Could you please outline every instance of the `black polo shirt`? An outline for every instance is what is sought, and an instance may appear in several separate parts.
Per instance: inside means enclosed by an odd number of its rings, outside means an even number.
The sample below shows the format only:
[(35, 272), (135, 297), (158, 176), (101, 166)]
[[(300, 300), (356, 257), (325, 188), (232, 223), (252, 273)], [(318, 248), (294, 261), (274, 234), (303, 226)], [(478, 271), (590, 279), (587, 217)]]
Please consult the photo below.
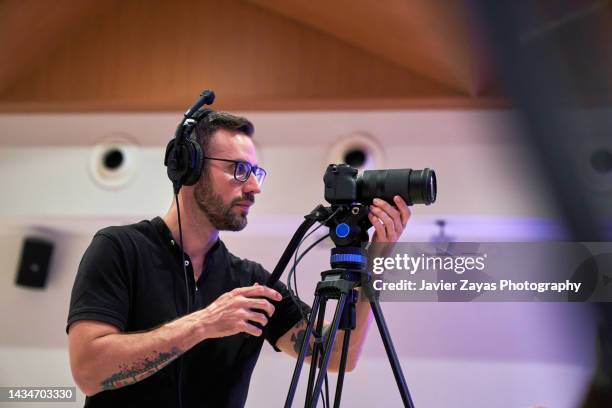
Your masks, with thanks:
[[(133, 225), (105, 228), (96, 233), (81, 261), (72, 291), (67, 328), (75, 321), (87, 319), (110, 323), (123, 332), (147, 331), (194, 311), (206, 307), (224, 293), (239, 287), (249, 286), (257, 282), (264, 285), (269, 274), (260, 264), (239, 258), (230, 253), (219, 239), (206, 256), (202, 275), (195, 283), (190, 258), (185, 253), (190, 294), (190, 311), (186, 310), (186, 292), (180, 247), (161, 218), (157, 217), (150, 221), (146, 220)], [(104, 391), (86, 399), (85, 407), (116, 407), (121, 406), (178, 407), (178, 396), (182, 394), (182, 407), (242, 407), (246, 401), (250, 378), (263, 343), (263, 339), (241, 334), (203, 341), (151, 376), (134, 384), (114, 390)], [(272, 287), (283, 295), (262, 335), (274, 346), (279, 338), (298, 322), (301, 317), (298, 307), (292, 302), (285, 285), (279, 282)]]

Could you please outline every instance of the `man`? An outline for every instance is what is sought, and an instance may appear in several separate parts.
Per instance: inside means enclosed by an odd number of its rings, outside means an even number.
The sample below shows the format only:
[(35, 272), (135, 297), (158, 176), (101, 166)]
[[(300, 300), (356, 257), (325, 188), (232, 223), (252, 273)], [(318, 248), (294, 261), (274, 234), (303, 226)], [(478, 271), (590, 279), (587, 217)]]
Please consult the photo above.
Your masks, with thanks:
[[(182, 406), (239, 407), (245, 404), (251, 374), (260, 349), (244, 352), (245, 333), (254, 336), (264, 336), (276, 349), (297, 357), (305, 326), (300, 309), (291, 299), (286, 287), (280, 282), (269, 288), (263, 286), (269, 274), (257, 263), (237, 258), (229, 252), (218, 236), (220, 230), (238, 231), (246, 226), (249, 209), (261, 189), (265, 171), (257, 166), (256, 150), (252, 141), (253, 126), (247, 119), (215, 111), (197, 125), (196, 134), (206, 157), (201, 178), (194, 186), (183, 186), (178, 196), (182, 226), (187, 283), (184, 279), (176, 200), (164, 217), (127, 226), (105, 228), (95, 235), (80, 264), (73, 288), (67, 326), (71, 367), (75, 382), (87, 396), (86, 406)], [(378, 199), (372, 204), (370, 217), (375, 229), (373, 241), (396, 242), (411, 214), (402, 199), (396, 196), (396, 208)], [(361, 301), (357, 307), (357, 328), (352, 336), (347, 371), (354, 368), (371, 319), (369, 304)], [(332, 370), (339, 366), (340, 333), (330, 364)]]

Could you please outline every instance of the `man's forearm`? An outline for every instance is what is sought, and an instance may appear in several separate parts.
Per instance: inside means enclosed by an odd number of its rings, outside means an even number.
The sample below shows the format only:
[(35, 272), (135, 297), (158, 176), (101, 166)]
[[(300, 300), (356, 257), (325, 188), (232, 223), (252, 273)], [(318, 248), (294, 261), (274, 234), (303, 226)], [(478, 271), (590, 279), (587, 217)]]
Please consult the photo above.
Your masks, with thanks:
[[(363, 286), (357, 289), (359, 298), (356, 304), (356, 326), (351, 335), (348, 360), (347, 366), (352, 369), (356, 364), (360, 354), (368, 332), (373, 319), (370, 303), (365, 292), (372, 289)], [(370, 246), (368, 250), (368, 259), (371, 260), (375, 257), (387, 257), (392, 253), (396, 243), (379, 243)], [(338, 355), (338, 362), (340, 357), (342, 342), (338, 341), (335, 345), (333, 353)], [(339, 341), (344, 338), (339, 336)], [(368, 269), (371, 271), (371, 263)]]
[[(367, 335), (373, 316), (370, 305), (367, 299), (362, 299), (363, 294), (362, 289), (358, 289), (359, 299), (356, 305), (356, 328), (352, 330), (350, 339), (347, 363), (347, 370), (352, 371), (356, 364)], [(338, 330), (330, 362), (330, 370), (335, 371), (339, 368), (341, 356), (342, 346), (344, 339), (344, 331)], [(327, 321), (324, 328), (324, 334), (326, 338), (331, 324)]]
[[(359, 298), (356, 304), (356, 328), (352, 331), (350, 340), (347, 365), (347, 370), (350, 371), (354, 368), (358, 360), (370, 326), (373, 319), (373, 315), (369, 301), (365, 292), (368, 290), (362, 286), (357, 289)], [(339, 330), (334, 346), (330, 362), (330, 368), (333, 370), (339, 367), (344, 336), (344, 332)], [(385, 256), (389, 256), (394, 249), (395, 243), (379, 243), (370, 247), (368, 257), (371, 261), (374, 257)], [(324, 333), (325, 336), (328, 331), (330, 324), (326, 322)]]
[(244, 332), (256, 336), (262, 335), (262, 329), (254, 326), (253, 321), (265, 326), (274, 312), (274, 307), (269, 300), (280, 301), (283, 296), (273, 289), (255, 284), (251, 286), (236, 288), (223, 294), (207, 307), (147, 332), (122, 334), (115, 328), (109, 331), (109, 325), (98, 322), (84, 321), (74, 323), (69, 330), (69, 346), (72, 372), (77, 385), (88, 395), (129, 385), (146, 378), (155, 373), (198, 343), (208, 338), (217, 338), (229, 336)]
[(196, 326), (190, 316), (186, 316), (147, 332), (109, 334), (95, 339), (82, 351), (80, 369), (80, 386), (87, 395), (92, 395), (101, 391), (114, 389), (135, 383), (148, 377), (160, 370), (201, 340), (201, 336), (197, 331)]

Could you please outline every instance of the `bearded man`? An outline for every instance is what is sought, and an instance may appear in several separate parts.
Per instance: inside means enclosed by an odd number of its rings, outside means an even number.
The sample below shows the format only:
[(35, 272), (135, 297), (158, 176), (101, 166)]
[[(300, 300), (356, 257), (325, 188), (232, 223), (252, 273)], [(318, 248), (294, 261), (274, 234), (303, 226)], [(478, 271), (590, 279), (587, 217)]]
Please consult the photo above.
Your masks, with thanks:
[[(246, 226), (249, 211), (261, 189), (267, 172), (258, 165), (256, 150), (252, 140), (254, 127), (247, 119), (222, 112), (213, 112), (197, 124), (195, 135), (205, 155), (200, 180), (191, 186), (184, 186), (178, 195), (182, 227), (183, 249), (179, 243), (179, 222), (176, 198), (166, 215), (131, 225), (105, 228), (96, 233), (79, 266), (72, 292), (67, 327), (71, 368), (75, 382), (86, 395), (86, 407), (144, 406), (149, 407), (243, 407), (247, 397), (249, 383), (260, 349), (242, 352), (247, 335), (262, 336), (276, 349), (297, 357), (305, 328), (301, 313), (309, 311), (307, 304), (293, 302), (285, 285), (279, 281), (270, 288), (264, 286), (269, 274), (260, 264), (233, 256), (219, 238), (219, 230), (240, 231)], [(373, 241), (396, 242), (411, 215), (401, 197), (395, 197), (394, 206), (377, 198), (370, 208), (370, 219), (375, 229)], [(355, 366), (371, 320), (369, 302), (359, 302), (357, 309), (357, 327), (351, 336), (347, 372)], [(343, 334), (339, 333), (330, 363), (330, 371), (338, 368)]]

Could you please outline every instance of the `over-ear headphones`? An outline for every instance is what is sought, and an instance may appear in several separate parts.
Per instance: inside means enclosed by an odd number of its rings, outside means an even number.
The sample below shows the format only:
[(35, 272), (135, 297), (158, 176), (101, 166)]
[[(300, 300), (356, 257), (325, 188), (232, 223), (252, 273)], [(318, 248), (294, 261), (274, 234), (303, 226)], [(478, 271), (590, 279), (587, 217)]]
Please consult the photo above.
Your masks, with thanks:
[(197, 101), (185, 112), (183, 120), (179, 124), (176, 130), (174, 139), (170, 140), (166, 148), (164, 164), (167, 168), (167, 174), (173, 185), (174, 193), (177, 194), (182, 186), (187, 186), (194, 185), (199, 179), (201, 174), (204, 154), (198, 141), (195, 134), (195, 129), (199, 122), (214, 111), (210, 109), (198, 109), (204, 105), (211, 105), (214, 101), (215, 95), (213, 91), (204, 90)]

